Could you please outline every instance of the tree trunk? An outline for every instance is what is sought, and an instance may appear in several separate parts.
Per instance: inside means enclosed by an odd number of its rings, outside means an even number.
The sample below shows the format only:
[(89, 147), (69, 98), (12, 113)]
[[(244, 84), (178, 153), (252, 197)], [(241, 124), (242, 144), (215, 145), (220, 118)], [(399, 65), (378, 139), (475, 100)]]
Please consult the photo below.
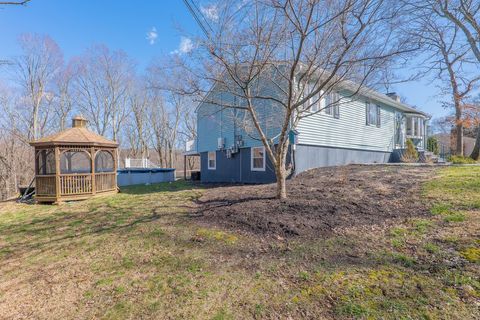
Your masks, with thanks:
[(462, 156), (464, 155), (463, 140), (463, 124), (461, 123), (457, 123), (456, 128), (456, 153), (457, 155)]
[(286, 173), (285, 166), (279, 163), (277, 166), (276, 170), (277, 188), (277, 198), (280, 199), (285, 199), (287, 198), (286, 185)]
[(477, 160), (479, 159), (480, 153), (480, 126), (477, 130), (477, 134), (475, 144), (472, 152), (470, 156), (472, 159)]
[(162, 148), (161, 147), (157, 147), (157, 151), (159, 158), (159, 165), (162, 169), (164, 167), (163, 156)]
[(456, 155), (463, 156), (464, 154), (463, 141), (464, 131), (462, 119), (462, 109), (459, 102), (458, 101), (454, 104), (456, 104)]
[(288, 140), (281, 142), (286, 137), (281, 137), (280, 142), (277, 146), (277, 157), (275, 171), (276, 171), (277, 187), (277, 198), (281, 200), (281, 199), (287, 199), (286, 184), (287, 173), (286, 164), (286, 158), (288, 147)]

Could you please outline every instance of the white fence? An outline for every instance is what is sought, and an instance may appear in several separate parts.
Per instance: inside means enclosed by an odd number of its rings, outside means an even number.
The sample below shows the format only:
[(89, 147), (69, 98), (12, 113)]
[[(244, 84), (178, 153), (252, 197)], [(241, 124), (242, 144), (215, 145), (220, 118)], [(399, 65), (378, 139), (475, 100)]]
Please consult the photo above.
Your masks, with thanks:
[(125, 168), (159, 168), (159, 166), (148, 159), (146, 158), (138, 159), (126, 158), (125, 161)]

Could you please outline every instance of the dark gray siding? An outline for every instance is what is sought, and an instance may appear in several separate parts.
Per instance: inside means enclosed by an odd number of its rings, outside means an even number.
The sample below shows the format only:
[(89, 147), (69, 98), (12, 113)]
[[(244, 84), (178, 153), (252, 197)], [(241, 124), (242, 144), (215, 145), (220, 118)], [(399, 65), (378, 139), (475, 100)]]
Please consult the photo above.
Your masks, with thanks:
[(204, 152), (200, 153), (201, 161), (201, 181), (207, 183), (211, 182), (232, 183), (271, 183), (276, 181), (274, 168), (270, 160), (267, 155), (266, 162), (266, 167), (265, 171), (251, 171), (251, 159), (250, 148), (241, 148), (239, 152), (229, 159), (226, 157), (226, 153), (223, 151), (216, 151), (216, 170), (208, 170), (208, 153)]
[(297, 145), (295, 152), (295, 170), (296, 174), (312, 168), (331, 166), (335, 166), (351, 164), (378, 163), (385, 163), (389, 162), (391, 152), (387, 152), (364, 150), (340, 148), (305, 145)]

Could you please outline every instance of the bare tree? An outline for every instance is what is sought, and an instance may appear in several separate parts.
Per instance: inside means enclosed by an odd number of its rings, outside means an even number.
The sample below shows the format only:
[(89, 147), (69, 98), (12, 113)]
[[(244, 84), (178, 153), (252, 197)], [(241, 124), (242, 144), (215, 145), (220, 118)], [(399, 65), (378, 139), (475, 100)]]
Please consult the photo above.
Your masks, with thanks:
[(131, 115), (127, 121), (127, 128), (126, 137), (130, 145), (131, 151), (134, 156), (140, 156), (143, 158), (148, 158), (149, 152), (150, 129), (148, 124), (149, 122), (148, 105), (149, 101), (148, 96), (148, 92), (143, 80), (137, 79), (129, 94), (129, 104), (131, 111)]
[(32, 0), (24, 0), (22, 1), (2, 1), (1, 0), (0, 5), (15, 5), (24, 6)]
[(17, 82), (23, 91), (25, 112), (22, 114), (28, 127), (28, 139), (32, 140), (38, 138), (42, 135), (45, 127), (49, 120), (48, 117), (51, 111), (47, 108), (43, 108), (48, 91), (48, 87), (62, 65), (63, 61), (62, 55), (58, 46), (50, 37), (33, 34), (24, 34), (19, 37), (19, 42), (22, 49), (22, 55), (16, 58), (12, 68)]
[(30, 147), (26, 143), (28, 140), (25, 134), (23, 120), (19, 117), (15, 111), (17, 109), (18, 97), (12, 89), (3, 86), (0, 90), (0, 108), (1, 112), (0, 121), (0, 201), (15, 195), (17, 191), (17, 186), (22, 183), (28, 183), (32, 177), (33, 170), (31, 165), (32, 161), (32, 156)]
[[(428, 5), (436, 12), (439, 17), (443, 17), (455, 25), (462, 30), (471, 49), (478, 62), (480, 63), (480, 4), (478, 1), (466, 0), (429, 0)], [(480, 131), (479, 129), (474, 149), (475, 152), (472, 153), (471, 157), (475, 159), (479, 158), (478, 151), (480, 148)]]
[(478, 62), (480, 62), (480, 43), (478, 39), (480, 39), (480, 2), (473, 0), (428, 0), (427, 2), (430, 7), (436, 12), (438, 16), (446, 18), (462, 30), (470, 47)]
[(66, 123), (73, 110), (74, 104), (75, 99), (72, 87), (74, 76), (72, 65), (68, 65), (60, 71), (53, 80), (53, 95), (54, 112), (57, 119), (59, 129), (63, 131), (66, 127)]
[(450, 97), (448, 102), (443, 104), (447, 107), (453, 107), (455, 112), (454, 123), (455, 124), (456, 144), (455, 151), (457, 155), (463, 155), (464, 117), (464, 107), (468, 98), (470, 93), (476, 88), (476, 85), (480, 78), (477, 74), (470, 71), (476, 66), (472, 60), (471, 51), (469, 45), (465, 43), (460, 30), (457, 26), (446, 23), (440, 20), (430, 8), (420, 8), (414, 5), (412, 9), (412, 16), (415, 18), (407, 25), (408, 31), (414, 39), (418, 39), (422, 46), (425, 57), (419, 64), (419, 68), (424, 75), (433, 73), (436, 79), (439, 79), (442, 84), (440, 87), (445, 94)]
[[(399, 23), (401, 6), (390, 0), (353, 0), (331, 1), (273, 0), (269, 1), (248, 1), (241, 5), (223, 2), (217, 4), (221, 8), (214, 33), (208, 41), (201, 43), (196, 51), (209, 57), (212, 63), (204, 68), (208, 71), (205, 76), (222, 93), (206, 95), (204, 101), (226, 109), (238, 110), (235, 118), (244, 118), (246, 123), (255, 129), (257, 138), (262, 142), (274, 168), (277, 180), (277, 197), (282, 199), (287, 197), (286, 178), (292, 170), (286, 166), (289, 146), (289, 131), (295, 129), (300, 120), (326, 109), (337, 106), (347, 99), (353, 98), (369, 84), (375, 82), (376, 71), (383, 65), (399, 55), (417, 49), (409, 46), (409, 42), (396, 32)], [(271, 108), (278, 117), (269, 124), (261, 115), (260, 108)], [(335, 93), (339, 90), (348, 90), (349, 94), (341, 101)], [(269, 125), (274, 126), (276, 130), (268, 129)]]
[(133, 64), (129, 57), (122, 51), (117, 51), (111, 52), (106, 46), (100, 45), (88, 49), (85, 54), (74, 61), (75, 71), (74, 86), (77, 98), (77, 102), (79, 109), (87, 118), (99, 134), (106, 135), (109, 130), (111, 133), (111, 138), (116, 141), (122, 125), (128, 115), (128, 94), (134, 73)]
[(166, 156), (167, 152), (166, 147), (166, 131), (168, 119), (168, 115), (163, 98), (156, 90), (150, 93), (148, 106), (149, 124), (151, 128), (152, 132), (151, 139), (151, 143), (158, 155), (160, 168), (166, 165)]
[(158, 116), (151, 119), (155, 119), (156, 136), (161, 137), (165, 159), (164, 164), (169, 167), (174, 167), (176, 162), (177, 150), (181, 140), (185, 141), (185, 137), (190, 137), (194, 136), (194, 124), (195, 120), (194, 116), (192, 94), (187, 91), (191, 80), (181, 75), (182, 69), (177, 66), (176, 56), (170, 56), (154, 62), (149, 66), (147, 74), (148, 74), (149, 88), (156, 96), (162, 96), (163, 105), (160, 110), (153, 112)]

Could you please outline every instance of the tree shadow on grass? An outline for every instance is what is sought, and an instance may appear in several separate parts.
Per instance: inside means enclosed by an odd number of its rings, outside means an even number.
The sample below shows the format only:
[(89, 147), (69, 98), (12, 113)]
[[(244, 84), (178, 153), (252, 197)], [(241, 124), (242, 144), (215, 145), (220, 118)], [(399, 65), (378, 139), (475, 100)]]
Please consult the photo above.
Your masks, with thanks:
[[(19, 257), (31, 253), (35, 250), (36, 253), (54, 249), (62, 249), (85, 238), (117, 233), (121, 235), (140, 225), (152, 223), (162, 219), (169, 223), (179, 221), (185, 212), (191, 208), (189, 194), (168, 194), (159, 195), (158, 200), (135, 195), (135, 191), (142, 195), (142, 188), (137, 187), (130, 188), (132, 195), (116, 195), (108, 197), (94, 199), (62, 205), (58, 207), (51, 207), (53, 211), (37, 214), (32, 212), (32, 216), (21, 217), (16, 221), (8, 220), (0, 224), (0, 260), (6, 261), (10, 257)], [(190, 190), (192, 186), (175, 183), (172, 187), (165, 184), (157, 189), (167, 192)], [(43, 210), (43, 206), (37, 210)]]

